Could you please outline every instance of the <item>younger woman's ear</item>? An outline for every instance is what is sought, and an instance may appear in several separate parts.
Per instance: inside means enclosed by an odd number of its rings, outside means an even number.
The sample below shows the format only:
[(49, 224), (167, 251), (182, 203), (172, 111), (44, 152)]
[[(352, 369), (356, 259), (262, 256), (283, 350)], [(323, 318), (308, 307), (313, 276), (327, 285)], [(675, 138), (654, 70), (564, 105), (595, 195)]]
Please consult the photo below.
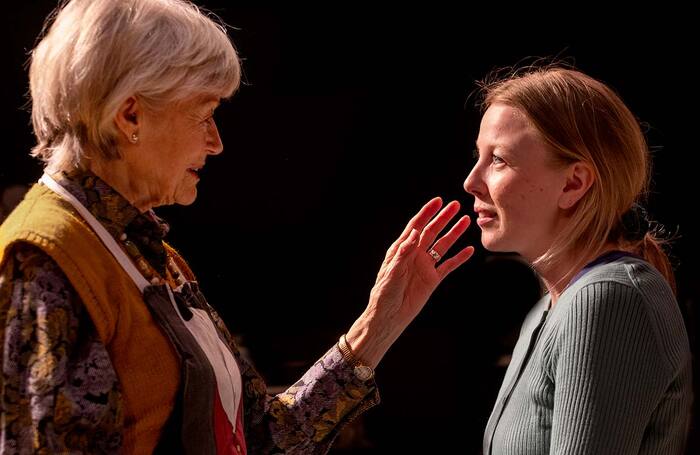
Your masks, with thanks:
[(138, 133), (139, 123), (142, 111), (139, 101), (135, 97), (131, 96), (124, 101), (120, 106), (117, 112), (114, 120), (117, 127), (124, 136), (128, 142), (133, 142), (132, 137)]
[(578, 161), (568, 166), (565, 185), (559, 199), (559, 207), (562, 209), (571, 209), (582, 198), (593, 184), (595, 177), (593, 169), (589, 163)]

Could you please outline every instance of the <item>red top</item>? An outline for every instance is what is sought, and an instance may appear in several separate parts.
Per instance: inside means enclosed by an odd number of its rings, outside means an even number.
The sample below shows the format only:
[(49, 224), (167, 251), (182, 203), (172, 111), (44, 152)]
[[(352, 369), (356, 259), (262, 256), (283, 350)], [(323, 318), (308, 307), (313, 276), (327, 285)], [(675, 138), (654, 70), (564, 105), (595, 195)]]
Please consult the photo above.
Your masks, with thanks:
[(218, 389), (214, 390), (214, 426), (217, 450), (217, 454), (222, 455), (246, 455), (247, 453), (243, 428), (243, 404), (242, 399), (236, 414), (236, 430), (234, 433), (233, 427), (226, 414), (220, 400)]

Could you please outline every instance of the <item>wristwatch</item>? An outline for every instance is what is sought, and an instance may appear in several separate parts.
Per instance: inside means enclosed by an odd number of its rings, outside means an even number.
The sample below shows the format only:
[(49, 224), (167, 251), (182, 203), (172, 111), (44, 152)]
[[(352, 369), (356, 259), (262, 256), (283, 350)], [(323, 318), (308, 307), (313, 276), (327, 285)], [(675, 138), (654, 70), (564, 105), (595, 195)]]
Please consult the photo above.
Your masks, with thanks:
[(343, 357), (353, 368), (353, 372), (358, 379), (364, 382), (374, 378), (374, 371), (371, 367), (366, 365), (359, 361), (350, 348), (349, 344), (347, 342), (345, 333), (339, 338), (338, 347)]

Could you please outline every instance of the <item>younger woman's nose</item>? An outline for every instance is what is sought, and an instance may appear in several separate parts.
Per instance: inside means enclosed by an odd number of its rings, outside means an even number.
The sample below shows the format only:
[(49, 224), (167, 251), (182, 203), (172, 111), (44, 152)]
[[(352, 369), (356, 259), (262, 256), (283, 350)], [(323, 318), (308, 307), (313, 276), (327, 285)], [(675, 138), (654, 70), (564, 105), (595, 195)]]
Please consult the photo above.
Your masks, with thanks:
[(480, 170), (477, 164), (471, 171), (467, 177), (465, 181), (463, 186), (465, 191), (475, 196), (479, 196), (484, 194), (485, 185), (484, 185)]

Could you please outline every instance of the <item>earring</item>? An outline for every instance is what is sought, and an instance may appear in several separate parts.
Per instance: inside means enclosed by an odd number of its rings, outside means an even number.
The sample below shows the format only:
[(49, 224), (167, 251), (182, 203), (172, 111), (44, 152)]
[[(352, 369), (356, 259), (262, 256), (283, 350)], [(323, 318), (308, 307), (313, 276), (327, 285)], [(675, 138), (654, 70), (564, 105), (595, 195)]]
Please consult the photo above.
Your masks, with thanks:
[(130, 139), (132, 143), (137, 143), (138, 141), (138, 134), (136, 132), (132, 133), (132, 134)]

